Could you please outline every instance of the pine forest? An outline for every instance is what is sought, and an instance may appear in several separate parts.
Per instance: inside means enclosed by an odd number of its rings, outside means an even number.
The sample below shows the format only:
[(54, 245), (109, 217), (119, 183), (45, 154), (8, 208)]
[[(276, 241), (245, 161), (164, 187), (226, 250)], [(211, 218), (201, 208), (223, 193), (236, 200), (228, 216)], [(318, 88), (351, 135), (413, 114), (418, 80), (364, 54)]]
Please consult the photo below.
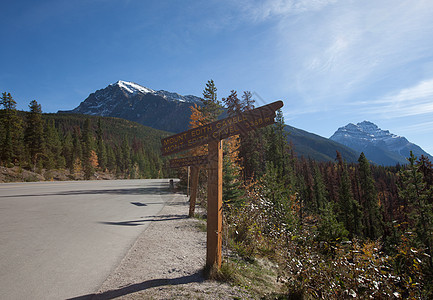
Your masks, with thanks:
[[(164, 167), (167, 162), (159, 155), (160, 139), (168, 133), (147, 127), (140, 124), (121, 119), (115, 118), (65, 114), (43, 114), (41, 106), (34, 100), (30, 102), (28, 112), (17, 111), (15, 99), (8, 93), (3, 93), (1, 100), (2, 109), (0, 112), (1, 166), (17, 169), (23, 177), (21, 181), (98, 179), (133, 178), (161, 178), (169, 175), (170, 170)], [(7, 172), (3, 181), (19, 180), (19, 175), (9, 179)], [(32, 172), (30, 176), (23, 176), (28, 171)]]

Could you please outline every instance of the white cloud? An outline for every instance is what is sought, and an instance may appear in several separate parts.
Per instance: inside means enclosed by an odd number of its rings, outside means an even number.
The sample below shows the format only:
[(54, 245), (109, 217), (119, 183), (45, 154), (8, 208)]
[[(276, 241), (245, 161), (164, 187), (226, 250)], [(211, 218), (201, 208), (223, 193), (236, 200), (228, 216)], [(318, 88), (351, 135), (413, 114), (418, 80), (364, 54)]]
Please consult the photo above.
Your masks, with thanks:
[(414, 66), (421, 60), (430, 58), (433, 45), (433, 2), (423, 1), (400, 2), (396, 4), (395, 1), (345, 1), (322, 7), (320, 13), (302, 14), (296, 17), (285, 17), (280, 23), (278, 37), (282, 41), (279, 53), (282, 71), (286, 76), (279, 76), (288, 82), (287, 88), (296, 89), (304, 101), (319, 103), (329, 101), (342, 103), (353, 99), (353, 97), (374, 89), (378, 82), (387, 80), (391, 77), (409, 78), (412, 82), (424, 76), (419, 71), (411, 77)]
[(353, 103), (354, 106), (365, 106), (361, 110), (365, 113), (380, 115), (385, 119), (405, 117), (412, 116), (429, 114), (433, 113), (433, 79), (427, 79), (429, 80), (424, 80), (415, 85), (390, 94), (382, 98), (373, 101)]
[(258, 22), (264, 21), (271, 18), (297, 14), (310, 11), (317, 11), (333, 3), (337, 2), (337, 0), (277, 0), (255, 1), (246, 0), (238, 2), (242, 10), (249, 20), (252, 20)]
[(398, 130), (404, 133), (411, 133), (415, 132), (420, 133), (429, 133), (433, 132), (433, 121), (428, 121), (430, 122), (425, 122), (412, 124), (410, 125), (406, 125), (400, 128), (398, 128)]

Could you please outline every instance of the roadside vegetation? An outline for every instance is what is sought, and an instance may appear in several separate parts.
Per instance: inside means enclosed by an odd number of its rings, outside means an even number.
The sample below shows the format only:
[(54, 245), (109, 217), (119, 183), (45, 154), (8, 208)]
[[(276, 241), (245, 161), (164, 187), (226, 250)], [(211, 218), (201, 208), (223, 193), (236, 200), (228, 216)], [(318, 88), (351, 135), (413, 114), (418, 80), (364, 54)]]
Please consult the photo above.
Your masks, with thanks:
[[(238, 136), (224, 141), (224, 176), (223, 187), (224, 229), (223, 246), (224, 262), (219, 274), (211, 274), (214, 278), (240, 285), (260, 297), (272, 299), (341, 299), (360, 298), (389, 299), (433, 299), (433, 167), (428, 158), (409, 156), (407, 165), (391, 167), (371, 165), (365, 155), (361, 154), (357, 163), (348, 164), (337, 151), (335, 162), (318, 162), (305, 158), (298, 158), (295, 154), (296, 150), (287, 141), (282, 113), (277, 112), (276, 124), (244, 136)], [(209, 81), (203, 94), (205, 99), (203, 108), (192, 107), (191, 128), (195, 127), (215, 119), (219, 112), (218, 107), (224, 106), (229, 115), (251, 108), (254, 104), (250, 93), (246, 92), (239, 98), (235, 90), (220, 102), (216, 98), (216, 88), (213, 82)], [(202, 170), (200, 174), (199, 202), (206, 208), (206, 171)], [(206, 154), (206, 147), (195, 149), (189, 155)], [(179, 174), (186, 184), (186, 170), (181, 170)]]

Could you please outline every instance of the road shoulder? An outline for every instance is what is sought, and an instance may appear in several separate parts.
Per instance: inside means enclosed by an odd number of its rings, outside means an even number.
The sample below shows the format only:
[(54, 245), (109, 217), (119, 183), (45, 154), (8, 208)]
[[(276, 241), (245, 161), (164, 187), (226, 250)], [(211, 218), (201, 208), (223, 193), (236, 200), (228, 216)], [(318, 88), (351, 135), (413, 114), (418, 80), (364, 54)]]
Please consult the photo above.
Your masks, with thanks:
[(99, 289), (93, 299), (110, 299), (119, 297), (123, 299), (189, 299), (193, 298), (208, 299), (232, 299), (237, 298), (246, 299), (250, 297), (238, 288), (214, 281), (205, 280), (202, 275), (202, 270), (205, 264), (206, 246), (206, 233), (199, 229), (199, 220), (192, 218), (187, 218), (188, 210), (188, 204), (186, 196), (181, 194), (176, 194), (144, 232), (140, 236), (116, 269), (112, 272)]

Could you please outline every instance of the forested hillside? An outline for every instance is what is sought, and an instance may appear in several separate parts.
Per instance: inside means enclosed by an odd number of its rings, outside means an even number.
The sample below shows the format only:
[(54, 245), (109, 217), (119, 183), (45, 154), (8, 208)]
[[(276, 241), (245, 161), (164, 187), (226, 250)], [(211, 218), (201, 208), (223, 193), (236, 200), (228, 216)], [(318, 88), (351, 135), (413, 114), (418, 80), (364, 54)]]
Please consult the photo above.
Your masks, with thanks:
[(39, 173), (56, 170), (65, 171), (68, 179), (94, 179), (101, 174), (109, 175), (118, 178), (158, 178), (168, 175), (164, 166), (164, 162), (159, 153), (160, 139), (168, 133), (141, 125), (137, 123), (117, 118), (101, 117), (67, 114), (43, 114), (41, 106), (34, 100), (29, 105), (29, 112), (16, 111), (16, 103), (10, 94), (3, 93), (1, 103), (3, 108), (0, 112), (1, 165), (5, 167), (17, 167)]

